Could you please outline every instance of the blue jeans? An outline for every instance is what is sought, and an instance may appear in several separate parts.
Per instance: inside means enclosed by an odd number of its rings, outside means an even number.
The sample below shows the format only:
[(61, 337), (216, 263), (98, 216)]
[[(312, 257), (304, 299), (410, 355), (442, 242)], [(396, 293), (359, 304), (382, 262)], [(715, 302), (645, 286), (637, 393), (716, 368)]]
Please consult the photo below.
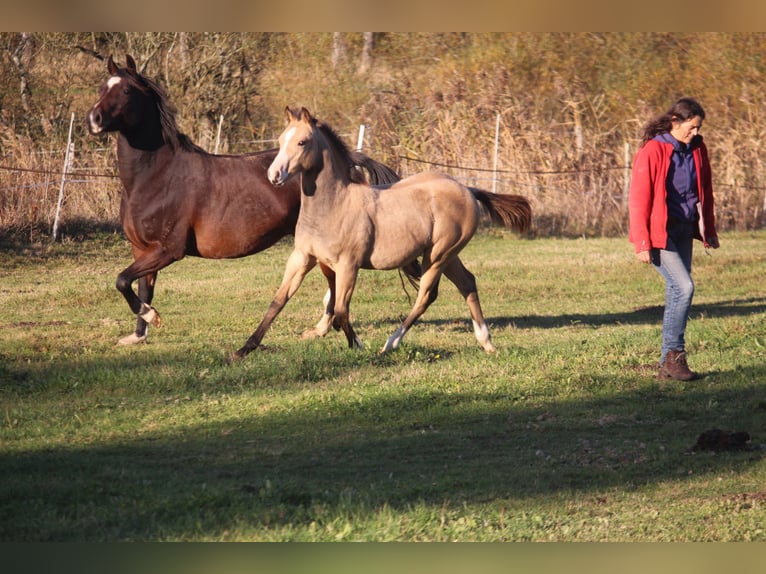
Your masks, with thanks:
[(651, 260), (656, 269), (664, 278), (666, 283), (665, 302), (662, 329), (662, 342), (660, 364), (664, 363), (667, 354), (669, 350), (685, 351), (685, 331), (694, 292), (694, 285), (691, 275), (693, 244), (696, 223), (668, 223), (668, 237), (665, 249), (651, 249)]

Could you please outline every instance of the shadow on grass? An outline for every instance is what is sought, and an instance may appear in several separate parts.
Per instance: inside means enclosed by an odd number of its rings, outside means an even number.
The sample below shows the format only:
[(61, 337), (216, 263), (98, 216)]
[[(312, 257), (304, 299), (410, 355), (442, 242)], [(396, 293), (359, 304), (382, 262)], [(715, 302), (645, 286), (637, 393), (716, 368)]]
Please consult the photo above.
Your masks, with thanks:
[[(487, 316), (486, 320), (491, 330), (511, 327), (521, 329), (554, 329), (576, 325), (599, 327), (614, 325), (661, 324), (664, 308), (661, 304), (614, 313), (568, 313), (556, 315), (522, 315), (513, 317), (501, 316)], [(698, 317), (719, 318), (748, 315), (766, 312), (766, 297), (751, 297), (706, 303), (693, 304), (691, 312), (692, 320)], [(440, 327), (453, 328), (464, 331), (466, 324), (470, 325), (470, 317), (466, 316), (457, 316), (453, 318), (430, 318), (426, 314), (411, 329), (416, 330), (420, 324)], [(394, 328), (403, 321), (403, 317), (393, 318), (377, 321), (382, 324), (389, 324)]]
[[(446, 504), (505, 504), (563, 493), (576, 497), (601, 496), (606, 489), (626, 490), (701, 474), (742, 471), (762, 458), (761, 451), (716, 454), (687, 452), (700, 432), (731, 420), (762, 420), (766, 373), (766, 366), (713, 374), (703, 381), (663, 386), (628, 373), (602, 381), (601, 388), (629, 389), (574, 399), (531, 400), (520, 391), (447, 393), (420, 389), (406, 394), (399, 389), (358, 400), (306, 401), (221, 423), (199, 422), (168, 434), (146, 432), (136, 437), (119, 436), (114, 443), (86, 448), (60, 448), (0, 454), (0, 480), (3, 502), (0, 539), (7, 541), (47, 541), (146, 540), (220, 535), (229, 528), (251, 530), (318, 524), (343, 517), (362, 522), (383, 508), (404, 512), (421, 504), (437, 510)], [(208, 394), (235, 394), (242, 389), (240, 378), (257, 379), (257, 373), (238, 373), (205, 389)], [(152, 359), (142, 357), (128, 362), (101, 366), (97, 368), (128, 368), (125, 380), (151, 371)], [(354, 364), (345, 364), (322, 376), (348, 375)], [(166, 369), (189, 360), (181, 355), (162, 362)]]
[[(588, 314), (578, 313), (549, 316), (534, 315), (515, 317), (495, 317), (487, 320), (498, 326), (514, 326), (518, 328), (544, 328), (548, 329), (564, 327), (576, 324), (581, 324), (596, 327), (611, 325), (661, 323), (664, 309), (663, 305), (657, 305), (616, 313), (604, 313)], [(747, 315), (766, 312), (766, 297), (754, 297), (697, 304), (693, 304), (691, 313), (693, 318), (701, 315), (712, 318), (717, 318)]]
[[(22, 229), (11, 227), (0, 227), (0, 253), (25, 253), (52, 243), (51, 229), (47, 225), (37, 224)], [(122, 230), (120, 223), (113, 221), (106, 221), (78, 218), (72, 218), (63, 222), (58, 230), (60, 241), (65, 241), (80, 243), (116, 234), (121, 234)]]
[[(515, 327), (521, 329), (539, 328), (544, 329), (554, 329), (576, 325), (582, 325), (596, 327), (612, 325), (661, 324), (664, 308), (661, 304), (614, 313), (568, 313), (556, 315), (522, 315), (513, 317), (495, 316), (486, 318), (487, 323), (495, 328)], [(692, 319), (701, 316), (712, 318), (719, 318), (748, 315), (766, 312), (766, 297), (752, 297), (705, 303), (693, 304), (691, 312)], [(448, 319), (430, 319), (426, 316), (419, 320), (417, 324), (446, 325), (461, 326), (471, 319), (462, 316)], [(393, 325), (400, 324), (400, 320), (393, 318), (387, 322)]]

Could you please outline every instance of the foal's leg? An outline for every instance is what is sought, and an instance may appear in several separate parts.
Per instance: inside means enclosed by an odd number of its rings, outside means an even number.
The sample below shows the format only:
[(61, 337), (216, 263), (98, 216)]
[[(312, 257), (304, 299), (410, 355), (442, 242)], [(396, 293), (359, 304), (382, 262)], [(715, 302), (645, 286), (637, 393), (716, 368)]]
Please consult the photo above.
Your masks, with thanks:
[(410, 313), (397, 330), (389, 338), (380, 352), (381, 354), (386, 353), (397, 348), (404, 336), (410, 328), (436, 299), (438, 295), (438, 287), (442, 271), (441, 266), (432, 266), (424, 271), (421, 277), (416, 301)]
[(333, 326), (337, 329), (342, 329), (346, 336), (349, 348), (363, 348), (363, 344), (354, 331), (349, 319), (350, 311), (350, 302), (358, 275), (359, 268), (352, 265), (348, 265), (337, 272), (335, 281), (336, 289), (336, 297), (334, 309), (334, 315)]
[(479, 343), (487, 353), (495, 352), (495, 348), (491, 341), (491, 337), (482, 312), (479, 300), (476, 283), (474, 275), (467, 270), (457, 256), (448, 262), (444, 269), (444, 275), (454, 283), (467, 303), (471, 314), (474, 331), (476, 338)]
[(307, 330), (302, 334), (302, 338), (307, 339), (311, 339), (325, 336), (329, 331), (333, 324), (335, 300), (335, 272), (330, 268), (320, 263), (320, 269), (325, 276), (328, 282), (328, 290), (323, 299), (323, 304), (325, 309), (321, 318), (314, 328)]
[(249, 338), (244, 345), (231, 356), (233, 360), (241, 359), (258, 347), (271, 324), (300, 286), (305, 276), (316, 264), (316, 260), (295, 249), (290, 256), (287, 262), (282, 282), (256, 331)]
[[(141, 317), (137, 315), (136, 327), (135, 332), (119, 340), (117, 345), (130, 345), (145, 342), (148, 334), (148, 323)], [(148, 305), (152, 302), (157, 273), (151, 273), (138, 279), (139, 290), (138, 293), (139, 299)]]

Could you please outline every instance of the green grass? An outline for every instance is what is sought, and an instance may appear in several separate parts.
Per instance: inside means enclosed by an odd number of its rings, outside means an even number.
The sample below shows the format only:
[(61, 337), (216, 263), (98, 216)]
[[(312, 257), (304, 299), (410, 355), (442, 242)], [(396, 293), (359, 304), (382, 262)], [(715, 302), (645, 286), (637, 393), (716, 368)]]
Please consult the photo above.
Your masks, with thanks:
[(726, 234), (710, 258), (697, 245), (694, 274), (697, 290), (687, 337), (691, 367), (707, 375), (701, 381), (662, 384), (655, 379), (660, 335), (662, 283), (658, 273), (636, 262), (626, 239), (522, 239), (486, 229), (465, 249), (462, 259), (477, 277), (481, 299), (498, 352), (488, 357), (474, 340), (466, 307), (451, 283), (442, 282), (439, 299), (390, 356), (376, 353), (410, 308), (396, 272), (362, 272), (352, 303), (352, 318), (366, 349), (349, 350), (341, 333), (306, 342), (298, 335), (317, 321), (325, 287), (320, 273), (312, 273), (264, 338), (265, 348), (232, 365), (226, 359), (253, 332), (280, 280), (291, 244), (287, 241), (264, 253), (240, 261), (183, 260), (160, 273), (155, 303), (165, 322), (142, 347), (115, 347), (116, 340), (134, 329), (134, 319), (113, 285), (117, 273), (130, 262), (128, 245), (118, 236), (100, 233), (84, 242), (0, 251), (0, 436), (0, 539), (6, 541), (240, 540), (685, 541), (766, 540), (766, 467), (761, 450), (719, 453), (689, 452), (700, 432), (712, 428), (749, 431), (756, 445), (766, 441), (766, 339), (765, 232)]

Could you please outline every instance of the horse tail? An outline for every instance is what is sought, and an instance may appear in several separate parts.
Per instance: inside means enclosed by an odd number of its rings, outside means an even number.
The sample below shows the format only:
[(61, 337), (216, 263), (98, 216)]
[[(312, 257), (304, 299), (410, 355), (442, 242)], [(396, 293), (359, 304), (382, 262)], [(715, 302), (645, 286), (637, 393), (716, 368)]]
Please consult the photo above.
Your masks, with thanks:
[(520, 233), (525, 233), (530, 227), (532, 214), (530, 205), (527, 199), (521, 195), (491, 193), (477, 188), (469, 187), (469, 189), (477, 200), (487, 212), (493, 223), (515, 230)]
[(400, 268), (400, 278), (403, 272), (409, 283), (415, 290), (419, 289), (419, 282), (422, 275), (422, 268), (418, 259), (416, 259)]
[(379, 162), (358, 151), (351, 151), (350, 154), (354, 165), (364, 168), (369, 175), (369, 183), (372, 185), (389, 185), (400, 181), (400, 176), (391, 168), (386, 165)]

